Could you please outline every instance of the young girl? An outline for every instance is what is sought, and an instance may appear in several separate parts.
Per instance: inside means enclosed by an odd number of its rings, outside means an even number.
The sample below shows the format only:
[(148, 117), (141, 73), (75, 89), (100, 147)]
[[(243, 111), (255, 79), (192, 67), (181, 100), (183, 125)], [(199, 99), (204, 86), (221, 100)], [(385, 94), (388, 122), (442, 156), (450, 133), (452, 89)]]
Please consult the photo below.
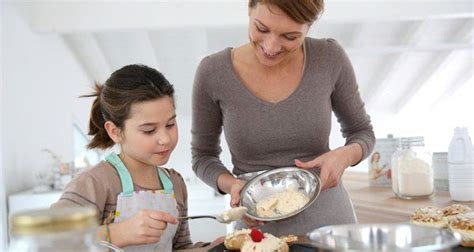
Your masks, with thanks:
[(187, 216), (187, 196), (186, 187), (182, 177), (177, 171), (160, 167), (166, 164), (177, 143), (178, 133), (173, 95), (174, 91), (173, 87), (161, 73), (154, 69), (141, 65), (128, 65), (114, 72), (104, 85), (96, 85), (96, 93), (85, 97), (95, 96), (91, 111), (89, 135), (94, 136), (88, 147), (106, 149), (117, 144), (121, 147), (120, 154), (113, 153), (107, 156), (105, 161), (84, 172), (69, 184), (58, 202), (51, 207), (87, 206), (96, 208), (103, 224), (96, 232), (99, 237), (129, 251), (166, 251), (194, 247), (201, 247), (205, 244), (192, 245), (187, 221), (178, 221), (176, 217)]

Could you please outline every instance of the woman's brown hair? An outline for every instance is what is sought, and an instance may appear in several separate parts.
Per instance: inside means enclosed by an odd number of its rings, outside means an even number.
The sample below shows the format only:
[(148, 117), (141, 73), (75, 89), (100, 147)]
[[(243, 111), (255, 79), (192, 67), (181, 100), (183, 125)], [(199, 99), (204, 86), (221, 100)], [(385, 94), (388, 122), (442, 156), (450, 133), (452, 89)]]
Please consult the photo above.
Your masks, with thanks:
[(153, 100), (167, 96), (174, 98), (174, 88), (164, 76), (163, 74), (154, 69), (144, 65), (127, 65), (112, 73), (103, 85), (95, 83), (95, 91), (93, 94), (81, 96), (82, 97), (96, 97), (92, 105), (89, 124), (89, 134), (93, 137), (87, 147), (91, 149), (96, 148), (106, 149), (113, 146), (114, 142), (108, 135), (104, 126), (105, 122), (110, 121), (114, 123), (117, 127), (123, 129), (125, 120), (129, 118), (131, 106), (135, 103)]
[(265, 4), (270, 4), (276, 6), (297, 23), (304, 24), (306, 23), (311, 24), (317, 20), (320, 16), (324, 10), (324, 0), (249, 0), (249, 8), (254, 8), (258, 3)]

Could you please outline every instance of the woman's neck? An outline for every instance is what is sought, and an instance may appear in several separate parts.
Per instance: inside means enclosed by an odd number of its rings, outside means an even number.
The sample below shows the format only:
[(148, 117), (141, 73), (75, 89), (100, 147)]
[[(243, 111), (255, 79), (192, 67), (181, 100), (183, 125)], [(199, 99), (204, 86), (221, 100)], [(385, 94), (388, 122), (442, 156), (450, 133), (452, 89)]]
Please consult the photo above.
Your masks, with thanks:
[(260, 69), (270, 74), (276, 72), (281, 72), (282, 70), (299, 63), (304, 61), (304, 49), (302, 45), (299, 49), (298, 49), (286, 57), (283, 61), (276, 65), (272, 66), (268, 66), (261, 64), (256, 55), (255, 49), (249, 42), (248, 44), (244, 46), (244, 54), (247, 54), (251, 60), (251, 64), (258, 69)]

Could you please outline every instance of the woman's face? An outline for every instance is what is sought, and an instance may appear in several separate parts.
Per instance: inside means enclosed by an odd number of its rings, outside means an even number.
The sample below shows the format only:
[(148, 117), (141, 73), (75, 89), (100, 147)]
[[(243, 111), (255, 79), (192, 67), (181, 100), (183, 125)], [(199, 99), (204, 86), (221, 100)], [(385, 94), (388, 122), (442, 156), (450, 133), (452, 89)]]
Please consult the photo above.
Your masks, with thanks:
[(310, 27), (310, 24), (301, 24), (294, 21), (281, 10), (277, 7), (273, 5), (259, 4), (249, 10), (249, 17), (250, 21), (249, 26), (249, 38), (251, 43), (255, 50), (256, 56), (259, 62), (266, 66), (275, 66), (287, 59), (296, 54), (301, 47)]

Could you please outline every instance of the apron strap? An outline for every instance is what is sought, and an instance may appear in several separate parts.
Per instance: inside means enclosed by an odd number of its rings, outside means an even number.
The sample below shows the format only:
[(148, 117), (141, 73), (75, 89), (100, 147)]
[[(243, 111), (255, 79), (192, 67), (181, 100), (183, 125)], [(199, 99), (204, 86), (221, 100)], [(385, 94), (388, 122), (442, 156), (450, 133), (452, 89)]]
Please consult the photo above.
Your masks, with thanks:
[(170, 179), (167, 175), (163, 170), (162, 168), (158, 167), (157, 168), (159, 175), (161, 181), (163, 185), (165, 193), (167, 194), (171, 194), (173, 191), (173, 184)]
[(119, 175), (121, 181), (123, 193), (123, 195), (127, 197), (131, 197), (132, 196), (134, 191), (134, 187), (132, 179), (130, 173), (116, 153), (110, 153), (106, 158), (107, 161), (115, 167)]

